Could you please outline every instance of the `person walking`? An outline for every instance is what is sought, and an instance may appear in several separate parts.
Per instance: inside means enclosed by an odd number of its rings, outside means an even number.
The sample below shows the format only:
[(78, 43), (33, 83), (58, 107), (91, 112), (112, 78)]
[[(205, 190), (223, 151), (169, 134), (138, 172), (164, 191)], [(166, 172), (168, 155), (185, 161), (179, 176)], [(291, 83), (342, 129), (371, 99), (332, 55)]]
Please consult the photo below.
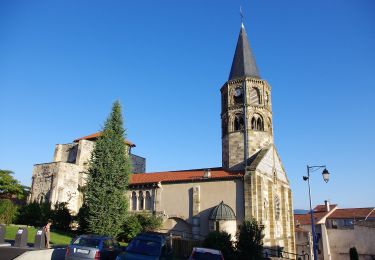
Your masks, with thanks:
[(43, 227), (45, 235), (45, 246), (46, 248), (50, 248), (50, 228), (52, 224), (52, 220), (49, 219), (47, 222), (47, 224)]

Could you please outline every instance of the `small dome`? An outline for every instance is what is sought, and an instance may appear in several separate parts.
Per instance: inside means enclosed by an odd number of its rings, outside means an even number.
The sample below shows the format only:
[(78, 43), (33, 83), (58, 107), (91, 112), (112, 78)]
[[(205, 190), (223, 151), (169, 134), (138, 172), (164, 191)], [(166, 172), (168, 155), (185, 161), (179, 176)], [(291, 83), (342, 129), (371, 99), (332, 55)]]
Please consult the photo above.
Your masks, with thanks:
[(210, 215), (209, 220), (219, 221), (220, 220), (236, 220), (235, 214), (232, 208), (226, 204), (225, 205), (223, 201), (212, 210)]

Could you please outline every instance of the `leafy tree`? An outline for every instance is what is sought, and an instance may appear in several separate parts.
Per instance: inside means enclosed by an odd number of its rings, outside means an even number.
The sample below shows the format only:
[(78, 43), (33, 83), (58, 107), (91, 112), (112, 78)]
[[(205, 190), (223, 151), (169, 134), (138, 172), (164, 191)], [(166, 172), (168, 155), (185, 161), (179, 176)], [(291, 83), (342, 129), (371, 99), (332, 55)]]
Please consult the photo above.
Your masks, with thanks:
[(258, 222), (254, 219), (249, 220), (245, 220), (238, 230), (237, 235), (237, 241), (236, 245), (238, 254), (238, 259), (242, 259), (253, 260), (262, 259), (263, 253), (263, 238), (264, 236), (263, 231), (264, 227), (258, 224)]
[(23, 186), (11, 175), (15, 174), (11, 171), (7, 170), (0, 170), (0, 197), (3, 198), (11, 198), (15, 196), (20, 199), (24, 198), (26, 192), (24, 188), (27, 188)]
[(350, 256), (350, 260), (358, 260), (359, 258), (356, 248), (357, 247), (353, 247), (351, 248), (350, 248), (349, 252)]
[(203, 242), (203, 247), (205, 247), (219, 250), (223, 253), (224, 259), (232, 259), (234, 255), (234, 248), (233, 243), (231, 240), (231, 235), (224, 231), (212, 231), (214, 232), (210, 232)]
[(72, 217), (68, 208), (67, 207), (67, 203), (65, 202), (61, 202), (63, 203), (56, 203), (54, 209), (52, 210), (52, 214), (53, 228), (55, 228), (61, 230), (68, 230), (72, 221)]
[(17, 207), (11, 200), (7, 199), (3, 199), (1, 200), (0, 201), (0, 223), (8, 224), (13, 223), (14, 219), (15, 220), (17, 212)]
[(128, 184), (129, 175), (131, 171), (131, 166), (128, 154), (128, 149), (124, 141), (125, 133), (123, 126), (123, 122), (120, 103), (116, 101), (113, 106), (112, 111), (105, 123), (102, 134), (98, 139), (92, 154), (88, 174), (85, 198), (85, 203), (87, 206), (87, 213), (86, 220), (88, 224), (88, 230), (93, 233), (117, 236), (121, 231), (121, 227), (127, 215), (128, 203), (126, 197), (126, 191)]
[(136, 235), (142, 231), (142, 227), (138, 219), (137, 215), (133, 214), (129, 214), (131, 215), (128, 215), (124, 222), (123, 227), (122, 225), (122, 230), (118, 237), (121, 241), (122, 240), (126, 242), (130, 242)]
[(22, 224), (32, 226), (40, 227), (45, 225), (48, 220), (53, 218), (53, 210), (52, 212), (50, 203), (46, 202), (40, 204), (37, 202), (33, 202), (28, 204), (27, 204), (20, 207), (18, 212), (17, 221), (18, 224)]

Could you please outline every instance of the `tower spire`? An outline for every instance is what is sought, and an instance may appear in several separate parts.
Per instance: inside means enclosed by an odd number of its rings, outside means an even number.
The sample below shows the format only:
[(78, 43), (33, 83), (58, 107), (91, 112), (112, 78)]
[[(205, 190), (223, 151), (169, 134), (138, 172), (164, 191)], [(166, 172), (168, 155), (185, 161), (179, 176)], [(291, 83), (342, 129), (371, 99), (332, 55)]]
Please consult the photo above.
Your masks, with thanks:
[(242, 6), (240, 8), (241, 20), (241, 27), (238, 39), (234, 56), (229, 77), (229, 80), (245, 77), (250, 77), (261, 78), (255, 61), (255, 58), (250, 47), (249, 43), (243, 22)]

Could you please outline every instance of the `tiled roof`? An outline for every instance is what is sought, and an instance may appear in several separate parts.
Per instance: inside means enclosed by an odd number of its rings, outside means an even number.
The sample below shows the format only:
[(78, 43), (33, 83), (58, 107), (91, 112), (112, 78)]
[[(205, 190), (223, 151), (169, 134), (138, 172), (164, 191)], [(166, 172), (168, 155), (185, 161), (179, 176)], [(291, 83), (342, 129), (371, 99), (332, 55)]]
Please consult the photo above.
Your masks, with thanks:
[(328, 218), (331, 219), (363, 219), (367, 217), (370, 218), (375, 218), (375, 212), (374, 208), (346, 208), (344, 209), (338, 209), (333, 212)]
[[(314, 212), (327, 212), (326, 207), (326, 205), (317, 205), (314, 209), (313, 208)], [(333, 208), (337, 206), (337, 204), (332, 204), (331, 206), (330, 204), (330, 209), (332, 210)]]
[(150, 173), (132, 174), (131, 176), (130, 185), (135, 185), (155, 183), (162, 182), (160, 183), (181, 182), (190, 182), (211, 180), (230, 179), (236, 178), (240, 178), (243, 176), (243, 172), (241, 171), (232, 172), (226, 171), (221, 168), (210, 168), (211, 176), (205, 179), (204, 174), (207, 169), (200, 169), (188, 170), (174, 171), (162, 172)]
[[(89, 135), (79, 138), (76, 139), (72, 142), (79, 142), (81, 140), (89, 140), (93, 141), (98, 139), (102, 134), (101, 132), (99, 132)], [(130, 146), (133, 147), (137, 146), (131, 142), (127, 140), (125, 140), (125, 143)]]
[[(311, 220), (310, 213), (306, 213), (308, 214), (298, 215), (294, 215), (295, 225), (309, 225), (311, 224)], [(314, 222), (315, 224), (328, 213), (326, 212), (314, 212), (313, 217), (314, 215)]]

